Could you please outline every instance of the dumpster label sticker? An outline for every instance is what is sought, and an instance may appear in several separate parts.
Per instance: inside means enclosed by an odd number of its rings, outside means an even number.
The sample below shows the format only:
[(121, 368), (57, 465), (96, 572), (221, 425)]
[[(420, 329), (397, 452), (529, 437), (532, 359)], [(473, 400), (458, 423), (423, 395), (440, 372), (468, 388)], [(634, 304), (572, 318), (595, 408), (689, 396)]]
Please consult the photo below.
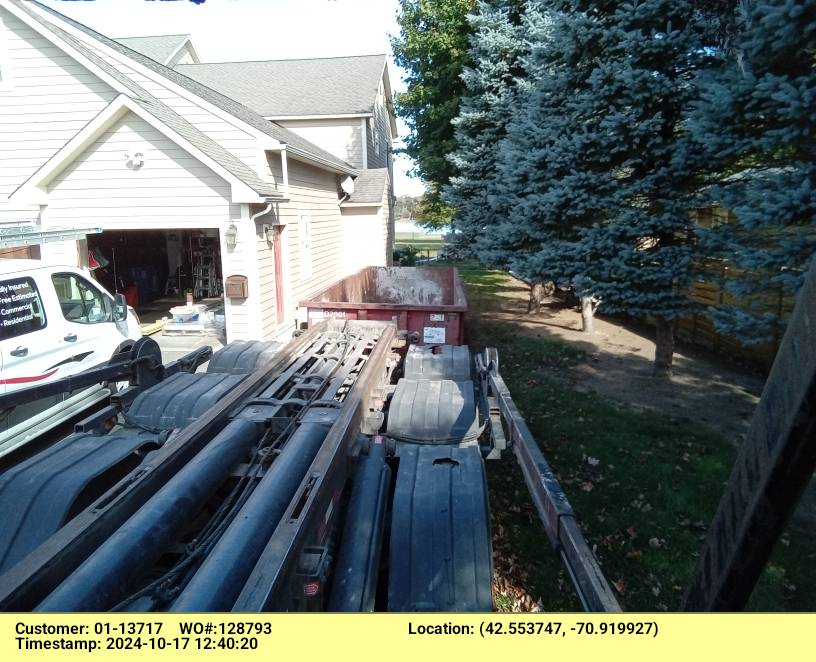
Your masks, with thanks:
[(430, 321), (433, 322), (444, 322), (445, 320), (445, 314), (443, 313), (435, 313), (437, 314), (432, 313), (431, 315), (430, 313)]
[(342, 310), (309, 310), (309, 318), (314, 320), (325, 319), (346, 319), (346, 311)]
[(445, 327), (424, 327), (423, 342), (427, 344), (445, 344)]

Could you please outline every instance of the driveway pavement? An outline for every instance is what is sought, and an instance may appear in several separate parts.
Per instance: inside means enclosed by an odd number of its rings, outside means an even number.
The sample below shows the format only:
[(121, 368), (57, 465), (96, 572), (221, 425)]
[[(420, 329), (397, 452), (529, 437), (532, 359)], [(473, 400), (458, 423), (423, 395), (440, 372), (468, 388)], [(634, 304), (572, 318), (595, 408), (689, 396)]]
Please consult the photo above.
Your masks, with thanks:
[[(163, 362), (166, 364), (171, 362), (194, 350), (208, 345), (211, 346), (214, 352), (224, 346), (225, 340), (224, 336), (212, 335), (202, 335), (190, 333), (185, 335), (177, 334), (166, 334), (163, 332), (158, 332), (151, 336), (159, 345), (161, 349)], [(205, 371), (207, 363), (199, 368), (199, 371)]]

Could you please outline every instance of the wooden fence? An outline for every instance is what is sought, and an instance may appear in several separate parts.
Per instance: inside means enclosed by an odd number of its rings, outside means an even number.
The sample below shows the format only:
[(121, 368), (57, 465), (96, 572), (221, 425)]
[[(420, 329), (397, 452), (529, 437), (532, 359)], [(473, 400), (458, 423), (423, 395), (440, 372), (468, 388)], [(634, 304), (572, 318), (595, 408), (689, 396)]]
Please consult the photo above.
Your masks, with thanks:
[[(766, 369), (770, 367), (778, 349), (782, 334), (780, 330), (770, 342), (756, 345), (744, 345), (734, 338), (717, 332), (710, 316), (704, 309), (728, 305), (733, 305), (747, 308), (747, 302), (739, 299), (727, 292), (719, 283), (728, 278), (728, 268), (724, 265), (707, 264), (705, 270), (711, 274), (711, 280), (702, 279), (695, 282), (691, 289), (691, 298), (702, 307), (704, 311), (678, 321), (676, 329), (677, 337), (693, 344), (705, 347), (719, 353), (750, 362)], [(781, 287), (770, 286), (765, 291), (751, 301), (753, 312), (770, 312), (784, 320), (789, 319), (796, 298), (784, 294)]]

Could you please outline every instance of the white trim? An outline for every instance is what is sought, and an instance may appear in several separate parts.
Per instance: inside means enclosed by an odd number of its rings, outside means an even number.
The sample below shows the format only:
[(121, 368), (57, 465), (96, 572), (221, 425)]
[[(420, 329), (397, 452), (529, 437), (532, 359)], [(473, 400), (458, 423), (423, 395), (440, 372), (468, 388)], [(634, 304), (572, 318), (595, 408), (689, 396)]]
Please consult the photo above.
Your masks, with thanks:
[(364, 170), (368, 168), (368, 155), (367, 132), (367, 119), (364, 117), (361, 121), (361, 131), (362, 143), (361, 147), (362, 155), (362, 169)]
[(284, 194), (287, 199), (291, 198), (290, 197), (289, 185), (288, 166), (288, 158), (286, 149), (281, 149), (280, 152), (281, 160), (281, 164), (283, 184)]
[(299, 115), (282, 115), (264, 116), (264, 119), (271, 121), (300, 120), (333, 119), (365, 118), (372, 117), (374, 113), (353, 113), (349, 114), (321, 114)]
[(186, 35), (184, 40), (181, 43), (167, 58), (162, 64), (166, 66), (170, 67), (169, 63), (173, 60), (176, 55), (189, 43), (191, 43), (190, 35)]
[(48, 204), (48, 184), (103, 134), (106, 129), (130, 112), (139, 117), (186, 151), (231, 185), (231, 203), (260, 202), (265, 199), (243, 182), (163, 123), (125, 94), (120, 94), (15, 191), (10, 195), (8, 199), (33, 204)]
[(373, 207), (380, 207), (384, 204), (380, 201), (378, 202), (358, 202), (356, 203), (344, 202), (340, 204), (340, 208), (350, 208)]
[(360, 171), (352, 167), (345, 168), (341, 168), (330, 163), (324, 160), (320, 160), (315, 157), (307, 155), (301, 150), (296, 148), (291, 145), (286, 145), (286, 151), (291, 158), (302, 161), (310, 165), (320, 164), (324, 170), (339, 174), (349, 175), (353, 177), (359, 176)]
[(249, 204), (241, 204), (240, 209), (240, 217), (239, 232), (248, 233), (248, 242), (250, 250), (246, 252), (251, 254), (251, 264), (247, 265), (247, 272), (250, 298), (254, 300), (254, 305), (249, 306), (249, 317), (250, 321), (249, 338), (254, 339), (260, 339), (263, 335), (263, 323), (261, 311), (262, 294), (260, 290), (260, 276), (258, 262), (258, 251), (257, 224), (251, 217)]
[(385, 108), (389, 118), (389, 122), (391, 129), (392, 137), (392, 141), (398, 138), (398, 129), (395, 115), (393, 111), (393, 94), (390, 82), (390, 76), (388, 72), (388, 62), (386, 57), (383, 73), (381, 77), (382, 82), (385, 88)]

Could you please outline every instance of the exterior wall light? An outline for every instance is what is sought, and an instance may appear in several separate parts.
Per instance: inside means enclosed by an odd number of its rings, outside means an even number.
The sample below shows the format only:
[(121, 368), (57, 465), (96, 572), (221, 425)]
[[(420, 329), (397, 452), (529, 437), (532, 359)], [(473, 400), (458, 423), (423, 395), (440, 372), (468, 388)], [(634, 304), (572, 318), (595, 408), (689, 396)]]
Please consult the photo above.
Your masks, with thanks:
[(225, 241), (226, 245), (229, 250), (233, 250), (235, 248), (237, 241), (237, 229), (235, 225), (231, 223), (225, 233)]

